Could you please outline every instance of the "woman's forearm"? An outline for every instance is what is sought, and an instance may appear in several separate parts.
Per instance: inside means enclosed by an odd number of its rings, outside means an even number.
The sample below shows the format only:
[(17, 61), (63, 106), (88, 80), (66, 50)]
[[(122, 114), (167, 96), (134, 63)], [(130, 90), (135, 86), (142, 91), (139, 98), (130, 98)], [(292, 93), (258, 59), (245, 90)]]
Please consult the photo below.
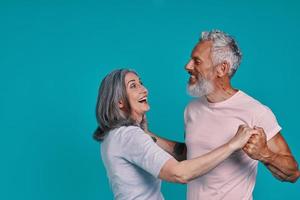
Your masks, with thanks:
[(181, 162), (179, 162), (174, 159), (168, 160), (161, 170), (159, 176), (160, 178), (168, 181), (182, 183), (186, 183), (206, 173), (214, 168), (223, 161), (227, 158), (235, 151), (242, 148), (247, 142), (252, 135), (257, 133), (257, 130), (252, 129), (246, 125), (240, 125), (236, 134), (232, 139), (225, 144), (205, 154), (195, 158), (189, 160), (185, 160)]
[(175, 178), (179, 181), (177, 182), (186, 183), (206, 173), (214, 168), (223, 161), (231, 155), (235, 150), (229, 143), (227, 143), (208, 153), (190, 160), (186, 160), (179, 163), (178, 164), (174, 170), (177, 177)]

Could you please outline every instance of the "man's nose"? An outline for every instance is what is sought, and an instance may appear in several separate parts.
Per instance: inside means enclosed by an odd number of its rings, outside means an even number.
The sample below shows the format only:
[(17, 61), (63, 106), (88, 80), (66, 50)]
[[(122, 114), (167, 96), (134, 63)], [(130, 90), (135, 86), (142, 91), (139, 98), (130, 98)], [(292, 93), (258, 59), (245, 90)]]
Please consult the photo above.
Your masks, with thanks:
[(185, 66), (185, 70), (189, 71), (193, 69), (193, 60), (191, 59)]

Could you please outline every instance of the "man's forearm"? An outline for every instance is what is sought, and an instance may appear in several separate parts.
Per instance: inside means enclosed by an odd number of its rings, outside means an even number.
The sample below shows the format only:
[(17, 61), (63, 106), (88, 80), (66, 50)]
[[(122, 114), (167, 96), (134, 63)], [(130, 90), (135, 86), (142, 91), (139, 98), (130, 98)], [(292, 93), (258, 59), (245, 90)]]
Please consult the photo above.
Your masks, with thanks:
[(278, 153), (275, 153), (270, 150), (268, 150), (263, 153), (261, 158), (259, 160), (266, 165), (266, 166), (272, 173), (276, 178), (282, 181), (284, 181), (295, 182), (298, 178), (300, 174), (298, 170), (298, 165), (294, 158), (290, 155), (282, 155)]
[(267, 165), (266, 167), (268, 168), (274, 177), (281, 181), (295, 182), (297, 179), (298, 176), (299, 178), (300, 173), (299, 171), (292, 176), (289, 176), (283, 173), (279, 170), (271, 165)]
[(266, 166), (276, 178), (282, 181), (295, 182), (299, 176), (298, 165), (291, 152), (286, 142), (282, 136), (279, 132), (273, 137), (268, 141), (265, 133), (263, 129), (259, 127), (254, 127), (258, 132), (258, 134), (251, 136), (248, 142), (242, 149), (253, 159), (258, 160), (265, 164)]
[(177, 160), (179, 161), (186, 160), (186, 154), (187, 152), (185, 143), (178, 142), (169, 140), (164, 138), (162, 138), (150, 132), (146, 132), (152, 137), (153, 137), (158, 146), (159, 146), (171, 155)]

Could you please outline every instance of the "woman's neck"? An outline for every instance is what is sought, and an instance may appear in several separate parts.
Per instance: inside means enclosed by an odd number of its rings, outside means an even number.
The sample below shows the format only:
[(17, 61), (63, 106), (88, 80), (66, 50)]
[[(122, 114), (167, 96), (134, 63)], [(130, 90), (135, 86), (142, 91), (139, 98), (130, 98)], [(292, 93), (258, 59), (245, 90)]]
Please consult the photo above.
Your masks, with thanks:
[(132, 113), (132, 115), (131, 116), (134, 121), (139, 124), (141, 123), (143, 119), (143, 115), (136, 113)]

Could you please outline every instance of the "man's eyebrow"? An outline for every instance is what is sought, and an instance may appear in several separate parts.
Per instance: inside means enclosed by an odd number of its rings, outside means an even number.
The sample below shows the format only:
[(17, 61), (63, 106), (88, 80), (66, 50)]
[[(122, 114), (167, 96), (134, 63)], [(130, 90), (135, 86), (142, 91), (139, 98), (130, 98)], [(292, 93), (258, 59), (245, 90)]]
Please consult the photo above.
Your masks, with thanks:
[(129, 80), (127, 84), (127, 86), (128, 86), (130, 82), (135, 82), (135, 80), (133, 79), (131, 80)]
[(199, 60), (203, 61), (202, 60), (200, 57), (195, 56), (193, 57), (192, 58), (192, 59)]

